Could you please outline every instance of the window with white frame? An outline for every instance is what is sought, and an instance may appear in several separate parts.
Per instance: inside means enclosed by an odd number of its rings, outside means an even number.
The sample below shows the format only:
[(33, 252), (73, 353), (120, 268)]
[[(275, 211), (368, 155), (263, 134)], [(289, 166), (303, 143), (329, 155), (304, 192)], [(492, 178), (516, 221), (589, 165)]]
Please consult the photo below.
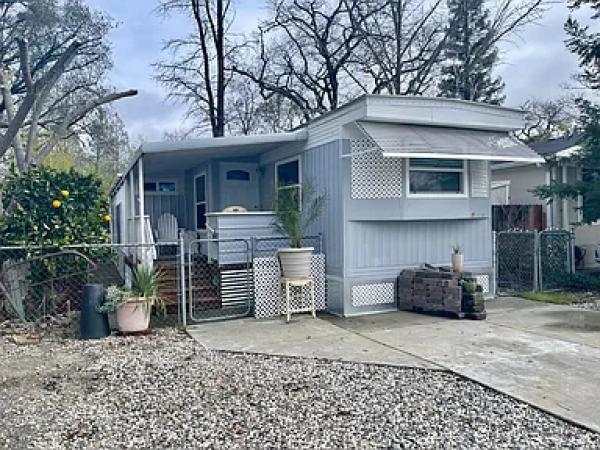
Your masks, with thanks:
[(464, 160), (446, 159), (412, 158), (408, 160), (409, 195), (438, 196), (459, 196), (466, 195), (466, 165)]
[(148, 194), (177, 194), (177, 183), (173, 180), (157, 180), (155, 181), (144, 181), (144, 192)]
[(201, 230), (206, 229), (207, 198), (206, 187), (206, 174), (202, 174), (195, 177), (194, 189), (195, 207), (195, 217), (196, 229)]
[(291, 189), (293, 194), (300, 204), (301, 192), (301, 166), (299, 157), (294, 159), (280, 162), (275, 165), (275, 172), (277, 192), (278, 193), (282, 190), (287, 190), (289, 194)]

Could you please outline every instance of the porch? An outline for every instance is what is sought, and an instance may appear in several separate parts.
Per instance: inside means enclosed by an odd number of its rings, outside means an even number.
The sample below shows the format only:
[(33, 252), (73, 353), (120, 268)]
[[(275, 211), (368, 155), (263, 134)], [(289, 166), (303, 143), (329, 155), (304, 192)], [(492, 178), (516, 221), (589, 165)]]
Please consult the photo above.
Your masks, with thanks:
[(276, 239), (280, 238), (273, 228), (272, 197), (277, 185), (300, 184), (300, 165), (298, 159), (279, 166), (274, 170), (266, 170), (264, 166), (269, 154), (278, 153), (304, 141), (306, 133), (294, 132), (271, 135), (212, 138), (181, 142), (163, 142), (145, 145), (132, 164), (113, 189), (112, 234), (114, 243), (176, 242), (180, 234), (184, 236), (187, 249), (197, 251), (208, 259), (223, 264), (243, 263), (242, 255), (229, 252), (219, 245), (191, 245), (197, 239), (231, 240)]

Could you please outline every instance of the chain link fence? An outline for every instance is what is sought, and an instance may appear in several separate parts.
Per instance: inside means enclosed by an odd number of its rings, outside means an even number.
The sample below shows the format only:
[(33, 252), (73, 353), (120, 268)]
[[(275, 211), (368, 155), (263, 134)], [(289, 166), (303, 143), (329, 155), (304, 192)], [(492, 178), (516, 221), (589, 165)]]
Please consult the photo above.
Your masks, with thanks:
[(495, 267), (497, 292), (501, 295), (513, 295), (520, 292), (559, 289), (563, 286), (565, 276), (574, 273), (574, 262), (573, 258), (574, 244), (574, 238), (573, 234), (563, 230), (545, 230), (541, 232), (517, 230), (513, 231), (503, 231), (495, 234)]
[(177, 242), (151, 244), (84, 244), (59, 247), (0, 247), (0, 320), (17, 319), (29, 322), (38, 321), (48, 316), (67, 315), (80, 310), (80, 301), (83, 288), (87, 283), (101, 284), (106, 287), (113, 285), (120, 286), (131, 284), (132, 267), (141, 262), (153, 261), (165, 275), (159, 294), (167, 304), (167, 317), (155, 316), (154, 320), (158, 322), (177, 322), (180, 316), (180, 246)]
[[(252, 315), (254, 306), (253, 258), (274, 256), (279, 248), (289, 245), (285, 238), (254, 238), (250, 240), (242, 239), (198, 239), (184, 243), (183, 238), (179, 242), (135, 244), (83, 244), (60, 247), (0, 247), (0, 321), (11, 319), (33, 322), (48, 316), (64, 315), (79, 311), (83, 288), (88, 282), (105, 286), (131, 286), (132, 268), (139, 263), (155, 265), (162, 272), (163, 278), (159, 294), (166, 304), (167, 318), (154, 315), (154, 323), (191, 323)], [(302, 244), (314, 247), (317, 254), (322, 250), (322, 236), (307, 236)]]

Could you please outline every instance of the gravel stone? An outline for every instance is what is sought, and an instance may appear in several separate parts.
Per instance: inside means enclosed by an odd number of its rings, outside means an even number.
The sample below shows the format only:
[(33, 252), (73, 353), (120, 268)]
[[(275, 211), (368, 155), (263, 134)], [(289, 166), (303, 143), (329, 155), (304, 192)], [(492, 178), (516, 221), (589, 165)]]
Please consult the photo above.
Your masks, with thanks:
[(71, 449), (206, 448), (412, 448), (587, 448), (600, 446), (600, 436), (567, 423), (518, 401), (447, 372), (317, 360), (207, 351), (184, 334), (174, 330), (159, 330), (146, 337), (112, 337), (97, 341), (81, 341), (65, 337), (46, 338), (35, 344), (18, 346), (8, 335), (0, 336), (0, 448)]

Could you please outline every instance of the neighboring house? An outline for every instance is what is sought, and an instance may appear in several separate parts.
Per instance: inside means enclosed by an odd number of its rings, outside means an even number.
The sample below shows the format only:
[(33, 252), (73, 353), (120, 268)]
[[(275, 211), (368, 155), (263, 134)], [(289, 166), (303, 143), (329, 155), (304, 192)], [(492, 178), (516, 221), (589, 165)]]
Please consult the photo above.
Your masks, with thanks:
[(576, 225), (582, 221), (582, 211), (583, 199), (560, 199), (556, 198), (551, 201), (542, 200), (530, 192), (537, 186), (548, 185), (553, 182), (564, 182), (572, 184), (581, 179), (581, 169), (569, 161), (569, 157), (581, 149), (579, 143), (582, 135), (577, 134), (528, 144), (535, 152), (546, 159), (553, 159), (555, 164), (513, 162), (492, 164), (492, 205), (540, 205), (543, 216), (542, 221), (544, 228), (575, 230), (576, 236), (576, 244), (585, 249), (585, 267), (596, 266), (594, 257), (596, 246), (600, 240), (600, 227), (596, 225), (588, 226), (582, 226)]
[[(159, 216), (169, 212), (176, 217), (180, 228), (193, 237), (254, 237), (275, 236), (270, 210), (275, 189), (309, 181), (315, 189), (327, 195), (324, 213), (310, 233), (322, 233), (326, 265), (329, 311), (343, 316), (395, 309), (395, 280), (401, 269), (426, 264), (449, 265), (452, 246), (459, 244), (464, 248), (466, 269), (488, 279), (492, 272), (490, 161), (533, 163), (543, 163), (543, 159), (508, 133), (524, 127), (524, 111), (451, 99), (365, 95), (290, 132), (265, 135), (239, 136), (144, 144), (128, 170), (112, 188), (113, 238), (120, 243), (143, 240), (149, 226), (155, 228)], [(228, 206), (243, 206), (248, 212), (220, 212)]]

